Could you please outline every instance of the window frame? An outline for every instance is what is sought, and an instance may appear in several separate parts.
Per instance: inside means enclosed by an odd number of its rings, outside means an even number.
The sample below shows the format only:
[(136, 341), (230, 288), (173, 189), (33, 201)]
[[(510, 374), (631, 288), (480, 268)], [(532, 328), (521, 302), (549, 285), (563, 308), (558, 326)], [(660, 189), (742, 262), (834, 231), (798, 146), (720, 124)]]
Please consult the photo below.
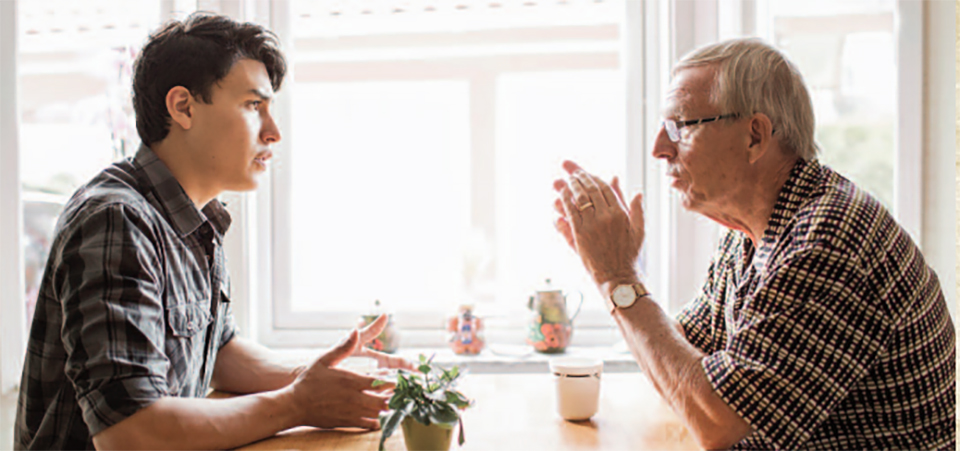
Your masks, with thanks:
[[(267, 345), (280, 347), (301, 346), (310, 343), (332, 343), (342, 337), (344, 324), (352, 324), (356, 319), (356, 313), (336, 312), (300, 313), (293, 315), (290, 307), (289, 282), (281, 282), (287, 273), (285, 267), (287, 258), (282, 252), (290, 246), (285, 234), (281, 233), (276, 221), (285, 216), (289, 198), (283, 194), (290, 186), (284, 186), (290, 178), (280, 175), (276, 165), (270, 172), (270, 180), (264, 179), (255, 197), (258, 208), (270, 211), (272, 220), (267, 224), (260, 220), (256, 225), (259, 238), (255, 245), (246, 246), (265, 250), (269, 256), (258, 263), (256, 273), (272, 275), (268, 282), (258, 281), (260, 299), (272, 299), (276, 301), (256, 302), (257, 337)], [(443, 346), (446, 332), (440, 327), (447, 312), (419, 312), (399, 311), (395, 314), (398, 322), (404, 325), (404, 346)], [(612, 343), (617, 339), (614, 326), (608, 317), (592, 311), (585, 311), (580, 314), (577, 336), (580, 343)], [(292, 12), (288, 1), (273, 4), (270, 24), (286, 48), (292, 48)], [(488, 341), (518, 343), (525, 325), (523, 318), (508, 318), (504, 329), (488, 329), (486, 333)], [(634, 146), (628, 136), (627, 165), (630, 169), (627, 173), (624, 188), (631, 193), (643, 185), (643, 161), (633, 152)], [(281, 129), (287, 138), (279, 144), (281, 153), (290, 151), (291, 121), (281, 121)], [(291, 116), (290, 102), (276, 105), (276, 110), (281, 118)], [(290, 98), (292, 85), (286, 85), (286, 96), (278, 96), (278, 100), (284, 97)], [(642, 97), (633, 101), (624, 103), (642, 105)], [(633, 123), (629, 115), (639, 110), (627, 111), (627, 123)], [(628, 65), (625, 70), (629, 79), (631, 70)], [(628, 87), (628, 98), (640, 93), (630, 93)], [(629, 54), (621, 48), (619, 52), (623, 55)]]
[[(23, 233), (22, 191), (20, 178), (18, 101), (17, 82), (9, 83), (6, 77), (0, 87), (0, 95), (4, 100), (0, 105), (0, 150), (0, 196), (0, 241), (0, 297), (4, 314), (0, 318), (0, 397), (17, 389), (20, 379), (27, 327), (25, 318), (23, 250), (21, 244)], [(17, 74), (18, 24), (17, 0), (0, 2), (0, 72)]]
[[(622, 30), (629, 49), (623, 53), (627, 74), (628, 124), (636, 124), (636, 117), (647, 117), (638, 126), (627, 126), (628, 161), (626, 193), (644, 189), (648, 214), (647, 241), (642, 253), (647, 264), (646, 281), (667, 311), (673, 312), (698, 290), (714, 247), (710, 244), (719, 228), (707, 221), (682, 211), (670, 191), (658, 165), (649, 154), (649, 144), (658, 131), (659, 102), (669, 81), (672, 64), (683, 51), (733, 33), (744, 35), (763, 31), (756, 15), (763, 2), (752, 0), (724, 1), (722, 9), (716, 1), (688, 2), (680, 0), (627, 1), (628, 23), (642, 23), (641, 27)], [(278, 206), (271, 202), (277, 178), (268, 170), (258, 191), (250, 193), (228, 193), (222, 196), (235, 220), (225, 242), (229, 269), (232, 276), (234, 312), (242, 334), (271, 346), (286, 347), (327, 345), (341, 339), (343, 330), (278, 330), (274, 325), (276, 299), (273, 262), (270, 256), (275, 244), (273, 230)], [(18, 384), (28, 326), (24, 320), (21, 235), (22, 231), (16, 80), (5, 79), (0, 89), (5, 100), (0, 107), (0, 212), (0, 294), (4, 315), (0, 316), (0, 365), (0, 389), (4, 393)], [(895, 13), (898, 75), (895, 191), (895, 216), (918, 244), (921, 240), (923, 187), (922, 170), (923, 151), (922, 120), (924, 110), (923, 85), (923, 3), (897, 0)], [(289, 1), (245, 0), (234, 2), (199, 0), (200, 9), (218, 11), (238, 19), (257, 22), (276, 30), (285, 48), (291, 45), (288, 31), (292, 20)], [(16, 70), (17, 0), (0, 3), (0, 65), (6, 74)], [(282, 131), (289, 134), (290, 95), (280, 95), (276, 100)], [(443, 337), (442, 329), (416, 331), (421, 336), (406, 343), (435, 343)], [(161, 0), (163, 11), (170, 13), (181, 4), (196, 4), (194, 0)], [(514, 339), (513, 331), (499, 331), (488, 335), (490, 342)], [(597, 341), (606, 341), (617, 331), (594, 331)], [(711, 26), (710, 18), (720, 17), (719, 24)], [(673, 31), (669, 37), (661, 38), (662, 30)]]
[[(628, 48), (622, 53), (627, 80), (627, 192), (644, 191), (648, 215), (647, 236), (642, 256), (647, 263), (645, 279), (664, 309), (672, 314), (697, 294), (723, 229), (707, 219), (682, 209), (678, 197), (667, 188), (667, 181), (658, 164), (649, 153), (649, 145), (659, 130), (660, 100), (668, 87), (673, 64), (685, 53), (702, 45), (732, 36), (763, 35), (765, 25), (758, 19), (765, 2), (754, 0), (735, 0), (721, 4), (716, 0), (689, 2), (678, 0), (644, 0), (627, 3), (627, 23), (640, 24), (621, 31)], [(922, 141), (920, 136), (922, 112), (922, 4), (908, 0), (897, 0), (895, 9), (898, 76), (898, 94), (895, 184), (896, 202), (894, 216), (919, 243), (922, 208)], [(342, 337), (343, 329), (323, 328), (325, 324), (344, 324), (345, 314), (325, 320), (325, 314), (302, 318), (283, 327), (276, 323), (284, 305), (289, 305), (289, 297), (275, 283), (281, 269), (270, 257), (257, 262), (255, 274), (272, 274), (268, 281), (256, 281), (258, 299), (278, 299), (277, 302), (256, 302), (257, 334), (260, 340), (271, 346), (300, 346), (310, 343), (330, 344)], [(260, 208), (271, 212), (272, 221), (257, 220), (258, 239), (255, 247), (261, 255), (269, 255), (283, 237), (274, 235), (275, 221), (285, 207), (283, 197), (274, 197), (279, 177), (275, 177), (254, 195)], [(427, 323), (442, 324), (442, 313), (433, 313), (421, 318), (399, 311), (397, 321), (417, 325), (405, 337), (405, 346), (435, 346), (443, 342), (443, 330), (423, 327)], [(290, 44), (291, 11), (288, 2), (272, 3), (270, 26), (283, 38), (285, 46)], [(515, 341), (518, 333), (514, 330), (487, 331), (489, 341)], [(595, 336), (583, 341), (596, 344), (609, 342), (611, 330), (596, 329), (584, 331)], [(277, 106), (281, 116), (290, 114), (289, 103)], [(661, 38), (661, 29), (671, 33), (665, 40)], [(519, 320), (509, 326), (520, 327)], [(628, 126), (639, 122), (643, 125), (638, 127)]]

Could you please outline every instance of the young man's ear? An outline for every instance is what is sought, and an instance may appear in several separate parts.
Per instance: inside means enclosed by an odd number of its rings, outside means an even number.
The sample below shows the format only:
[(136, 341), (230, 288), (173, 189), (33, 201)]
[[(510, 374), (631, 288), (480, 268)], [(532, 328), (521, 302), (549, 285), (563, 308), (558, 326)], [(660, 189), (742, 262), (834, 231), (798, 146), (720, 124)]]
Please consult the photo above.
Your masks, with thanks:
[(165, 100), (166, 107), (173, 123), (178, 124), (183, 130), (189, 130), (192, 125), (193, 108), (195, 100), (188, 90), (182, 86), (175, 86), (168, 91)]

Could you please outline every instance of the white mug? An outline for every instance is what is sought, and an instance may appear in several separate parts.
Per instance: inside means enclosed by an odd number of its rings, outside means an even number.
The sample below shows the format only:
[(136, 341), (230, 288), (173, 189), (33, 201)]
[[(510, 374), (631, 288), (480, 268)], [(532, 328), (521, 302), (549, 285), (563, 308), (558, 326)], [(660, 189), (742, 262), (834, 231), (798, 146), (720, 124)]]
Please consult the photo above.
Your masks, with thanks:
[(600, 386), (600, 379), (603, 367), (602, 359), (563, 357), (550, 360), (549, 367), (554, 376), (557, 394), (557, 407), (559, 415), (566, 420), (587, 420), (597, 413), (599, 400)]

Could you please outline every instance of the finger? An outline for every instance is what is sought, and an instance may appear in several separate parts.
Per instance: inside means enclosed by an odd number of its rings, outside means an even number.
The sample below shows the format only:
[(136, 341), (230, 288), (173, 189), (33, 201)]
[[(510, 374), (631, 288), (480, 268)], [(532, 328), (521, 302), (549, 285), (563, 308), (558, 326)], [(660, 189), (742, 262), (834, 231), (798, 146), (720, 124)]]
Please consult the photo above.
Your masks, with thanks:
[(570, 247), (576, 250), (575, 242), (573, 237), (572, 230), (568, 222), (563, 218), (558, 218), (555, 222), (555, 228), (559, 231), (566, 241)]
[(358, 418), (349, 422), (348, 427), (355, 427), (375, 431), (380, 429), (380, 425), (378, 420), (373, 419), (369, 418)]
[(586, 201), (592, 202), (599, 208), (605, 207), (611, 205), (601, 189), (601, 185), (606, 185), (599, 178), (582, 170), (578, 170), (573, 173), (571, 177), (574, 182), (570, 184), (574, 186), (579, 184), (586, 199), (577, 198), (579, 205), (584, 205)]
[[(364, 416), (376, 417), (379, 412), (389, 409), (388, 405), (390, 397), (381, 395), (367, 393), (363, 393), (361, 398), (357, 404), (366, 411)], [(371, 413), (374, 415), (369, 415)]]
[(619, 180), (617, 176), (614, 176), (611, 182), (611, 187), (616, 195), (619, 203), (626, 209), (626, 203), (623, 195), (619, 185)]
[(568, 220), (571, 226), (571, 230), (575, 230), (575, 225), (580, 223), (582, 219), (579, 208), (578, 208), (573, 199), (573, 193), (569, 188), (565, 188), (561, 193), (561, 202), (564, 208), (565, 216)]
[[(585, 205), (590, 205), (592, 202), (591, 198), (584, 183), (575, 175), (572, 175), (570, 181), (569, 186), (574, 204), (578, 207), (578, 211), (584, 211), (579, 208)], [(583, 209), (589, 208), (588, 206)]]
[(566, 180), (562, 179), (558, 179), (554, 181), (553, 186), (555, 190), (559, 192), (568, 187), (567, 184)]
[[(361, 391), (381, 392), (395, 388), (396, 384), (393, 382), (378, 378), (359, 374), (351, 372), (345, 385), (356, 390)], [(379, 380), (381, 385), (374, 386), (374, 382)]]
[(362, 329), (360, 333), (360, 341), (361, 345), (365, 345), (378, 336), (379, 336), (387, 324), (389, 319), (386, 314), (381, 314), (378, 318)]
[(591, 174), (588, 174), (589, 177), (598, 191), (599, 191), (607, 206), (616, 206), (621, 205), (616, 195), (609, 185), (607, 184), (600, 178)]
[(575, 171), (583, 169), (576, 163), (570, 160), (565, 160), (562, 164), (563, 169), (569, 172), (567, 173), (572, 175)]
[(392, 356), (381, 352), (366, 348), (364, 348), (358, 351), (358, 355), (376, 359), (378, 363), (378, 368), (406, 369), (413, 371), (417, 368), (411, 361), (398, 356)]
[(346, 338), (319, 358), (318, 361), (325, 366), (330, 367), (334, 367), (347, 357), (353, 354), (359, 342), (359, 333), (355, 328)]
[(554, 202), (554, 208), (555, 210), (561, 217), (565, 217), (566, 213), (563, 206), (562, 200), (560, 198), (556, 198)]

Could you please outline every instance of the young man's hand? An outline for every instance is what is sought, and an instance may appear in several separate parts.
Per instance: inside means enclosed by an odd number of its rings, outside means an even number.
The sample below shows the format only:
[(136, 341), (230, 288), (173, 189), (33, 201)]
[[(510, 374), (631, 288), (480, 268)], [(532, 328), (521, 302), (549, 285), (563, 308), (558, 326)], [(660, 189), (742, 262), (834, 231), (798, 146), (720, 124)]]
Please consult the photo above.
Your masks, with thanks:
[(379, 393), (391, 389), (395, 386), (389, 383), (375, 387), (371, 385), (377, 379), (334, 367), (345, 358), (352, 355), (360, 344), (360, 333), (355, 329), (345, 340), (324, 354), (310, 365), (300, 374), (291, 387), (294, 403), (303, 424), (323, 428), (346, 427), (355, 427), (374, 430), (379, 428), (378, 416), (381, 411), (386, 410), (389, 396)]
[(386, 326), (389, 319), (387, 315), (380, 315), (376, 320), (365, 327), (360, 332), (360, 343), (353, 352), (353, 356), (374, 358), (378, 363), (378, 368), (403, 369), (415, 371), (415, 365), (411, 362), (398, 356), (394, 356), (367, 348), (365, 345), (378, 337)]
[(302, 420), (302, 424), (323, 428), (346, 427), (355, 427), (374, 430), (379, 428), (378, 414), (387, 408), (389, 396), (383, 393), (394, 388), (394, 382), (372, 387), (376, 378), (336, 368), (343, 359), (350, 356), (370, 357), (376, 359), (380, 368), (401, 368), (413, 370), (413, 364), (405, 359), (367, 349), (363, 346), (378, 336), (389, 321), (386, 315), (381, 315), (378, 319), (360, 331), (354, 329), (346, 339), (324, 354), (300, 373), (291, 387), (293, 398)]

